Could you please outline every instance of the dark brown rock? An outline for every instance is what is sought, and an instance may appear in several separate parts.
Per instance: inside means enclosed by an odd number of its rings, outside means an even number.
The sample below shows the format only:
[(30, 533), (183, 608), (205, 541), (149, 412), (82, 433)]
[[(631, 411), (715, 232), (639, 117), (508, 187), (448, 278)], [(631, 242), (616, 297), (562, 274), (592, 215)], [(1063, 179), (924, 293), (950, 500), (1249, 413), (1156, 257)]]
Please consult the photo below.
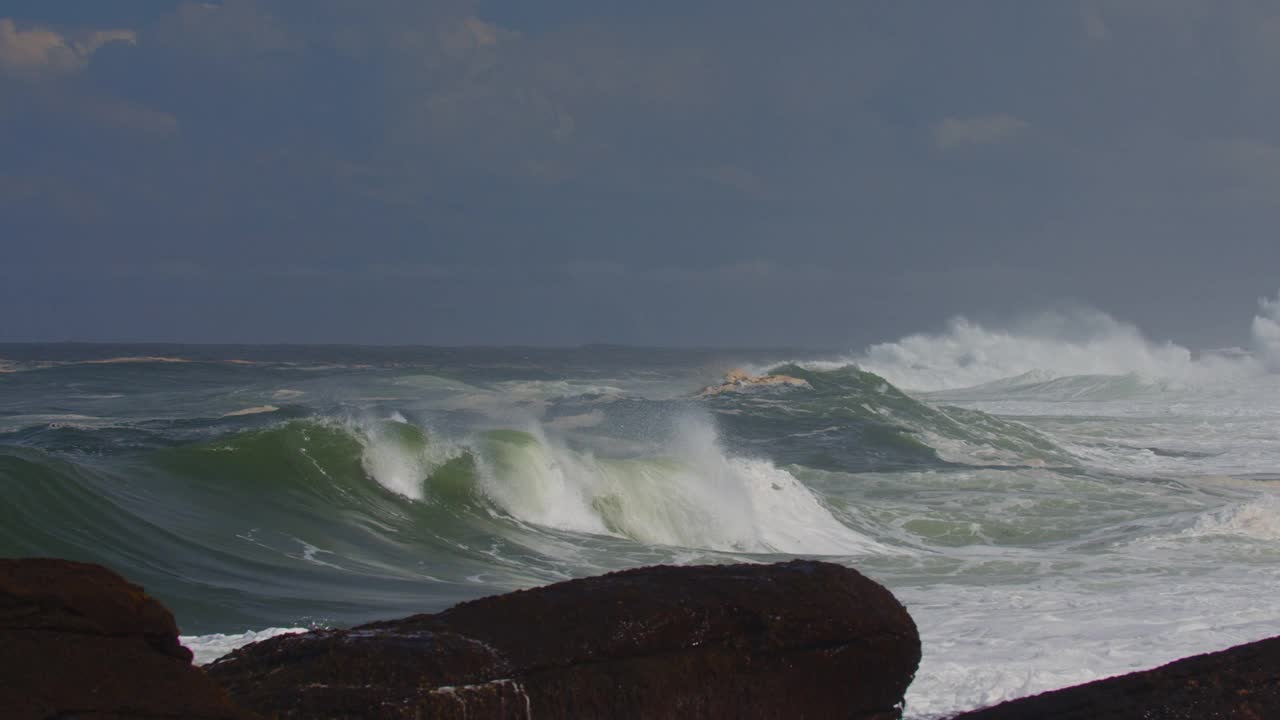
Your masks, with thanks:
[(1186, 658), (1154, 669), (1106, 679), (1013, 701), (960, 715), (955, 720), (1273, 720), (1280, 717), (1280, 636), (1213, 653)]
[(233, 708), (225, 692), (191, 663), (191, 653), (179, 644), (177, 627), (170, 612), (140, 589), (104, 567), (61, 560), (29, 559), (0, 561), (0, 717), (12, 720), (63, 718), (164, 718), (227, 719), (251, 717)]
[(283, 718), (687, 718), (894, 718), (920, 658), (919, 640), (913, 620), (887, 590), (855, 571), (827, 563), (797, 561), (775, 565), (643, 568), (467, 602), (444, 612), (342, 630), (278, 637), (246, 647), (206, 668), (244, 707)]

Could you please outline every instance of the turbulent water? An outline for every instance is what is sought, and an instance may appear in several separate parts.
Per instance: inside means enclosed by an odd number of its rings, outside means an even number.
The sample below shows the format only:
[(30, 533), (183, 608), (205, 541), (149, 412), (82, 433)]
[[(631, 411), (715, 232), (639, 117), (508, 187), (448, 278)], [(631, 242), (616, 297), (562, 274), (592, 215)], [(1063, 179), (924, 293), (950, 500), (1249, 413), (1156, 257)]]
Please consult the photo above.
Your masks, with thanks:
[[(1280, 327), (1264, 305), (1250, 350), (1196, 355), (1174, 345), (1149, 343), (1134, 329), (1107, 319), (1078, 331), (996, 332), (958, 320), (945, 334), (913, 336), (845, 358), (798, 353), (665, 351), (602, 347), (562, 350), (506, 349), (0, 346), (0, 556), (63, 556), (106, 564), (145, 586), (173, 609), (200, 661), (285, 629), (347, 624), (444, 608), (464, 599), (642, 564), (766, 562), (797, 555), (821, 557), (858, 568), (891, 588), (908, 606), (921, 628), (925, 658), (907, 699), (908, 717), (926, 718), (1280, 633), (1280, 378), (1274, 374)], [(737, 365), (804, 382), (699, 395)]]

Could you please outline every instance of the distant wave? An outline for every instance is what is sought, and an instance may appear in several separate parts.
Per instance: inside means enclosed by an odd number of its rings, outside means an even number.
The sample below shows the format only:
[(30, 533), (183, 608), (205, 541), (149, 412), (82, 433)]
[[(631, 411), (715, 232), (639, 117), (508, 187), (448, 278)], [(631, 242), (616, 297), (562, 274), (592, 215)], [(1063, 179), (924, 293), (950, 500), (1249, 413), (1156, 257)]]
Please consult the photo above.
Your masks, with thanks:
[(1147, 378), (1135, 373), (1119, 375), (1069, 375), (1057, 377), (1043, 371), (1033, 371), (1020, 375), (966, 388), (928, 392), (921, 395), (931, 401), (952, 402), (987, 400), (1032, 400), (1055, 401), (1107, 400), (1139, 398), (1183, 387), (1180, 382)]
[(1022, 423), (970, 409), (935, 405), (912, 397), (882, 377), (853, 365), (823, 364), (819, 366), (792, 363), (774, 367), (769, 372), (801, 380), (805, 385), (765, 387), (749, 393), (724, 393), (708, 396), (706, 403), (721, 414), (719, 419), (729, 435), (754, 445), (779, 461), (823, 469), (848, 471), (935, 467), (947, 463), (1015, 465), (1071, 465), (1074, 459), (1045, 436)]
[(1280, 292), (1275, 299), (1264, 298), (1259, 300), (1260, 313), (1253, 318), (1252, 331), (1255, 347), (1266, 365), (1272, 372), (1280, 372)]
[(191, 361), (185, 358), (166, 356), (122, 356), (102, 359), (94, 359), (79, 361), (85, 364), (120, 364), (143, 363), (185, 363)]
[(224, 413), (222, 417), (239, 417), (243, 416), (276, 412), (281, 409), (274, 405), (261, 405)]
[(1007, 329), (993, 329), (961, 317), (952, 320), (943, 334), (911, 334), (897, 341), (874, 345), (847, 361), (882, 376), (898, 386), (915, 391), (956, 390), (1022, 377), (1036, 383), (1069, 376), (1132, 376), (1145, 382), (1209, 383), (1234, 380), (1280, 370), (1280, 300), (1262, 299), (1252, 325), (1252, 351), (1236, 350), (1196, 354), (1180, 344), (1150, 341), (1138, 328), (1101, 312), (1042, 313)]
[(180, 365), (192, 364), (249, 368), (254, 367), (285, 367), (303, 370), (332, 369), (360, 369), (370, 367), (366, 364), (350, 364), (326, 362), (303, 362), (272, 360), (252, 360), (237, 358), (185, 357), (173, 355), (134, 355), (99, 358), (57, 359), (40, 358), (19, 360), (0, 358), (0, 373), (49, 370), (87, 366)]

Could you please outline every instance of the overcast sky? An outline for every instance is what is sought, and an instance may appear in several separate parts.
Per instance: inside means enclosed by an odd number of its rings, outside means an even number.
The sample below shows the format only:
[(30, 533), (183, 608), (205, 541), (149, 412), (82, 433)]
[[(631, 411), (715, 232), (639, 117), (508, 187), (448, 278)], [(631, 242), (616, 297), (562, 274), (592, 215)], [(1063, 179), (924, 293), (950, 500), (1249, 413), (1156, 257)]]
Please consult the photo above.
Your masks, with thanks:
[(993, 320), (1065, 302), (1088, 304), (1139, 325), (1153, 337), (1206, 346), (1243, 343), (1257, 300), (1280, 287), (1280, 6), (1270, 0), (1015, 0), (970, 2), (711, 0), (233, 0), (199, 3), (168, 0), (0, 0), (0, 341), (68, 339), (275, 342), (777, 345), (854, 346), (939, 327), (953, 314)]

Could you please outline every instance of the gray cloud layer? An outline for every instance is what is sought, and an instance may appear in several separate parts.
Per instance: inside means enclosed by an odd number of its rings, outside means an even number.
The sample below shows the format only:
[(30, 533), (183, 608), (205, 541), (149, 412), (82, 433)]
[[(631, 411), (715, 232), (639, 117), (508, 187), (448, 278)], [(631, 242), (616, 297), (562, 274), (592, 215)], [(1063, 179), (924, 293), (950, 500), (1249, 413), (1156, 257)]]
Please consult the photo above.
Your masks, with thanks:
[(631, 3), (311, 0), (227, 0), (220, 4), (137, 0), (117, 3), (0, 3), (0, 212), (4, 215), (0, 340), (68, 338), (279, 341), (759, 344), (856, 344), (937, 324), (955, 312), (997, 316), (1066, 299), (1087, 301), (1137, 321), (1156, 335), (1209, 344), (1239, 342), (1256, 297), (1274, 293), (1280, 248), (1273, 236), (1280, 214), (1280, 5), (1240, 0), (1087, 0), (1058, 3), (773, 2)]

